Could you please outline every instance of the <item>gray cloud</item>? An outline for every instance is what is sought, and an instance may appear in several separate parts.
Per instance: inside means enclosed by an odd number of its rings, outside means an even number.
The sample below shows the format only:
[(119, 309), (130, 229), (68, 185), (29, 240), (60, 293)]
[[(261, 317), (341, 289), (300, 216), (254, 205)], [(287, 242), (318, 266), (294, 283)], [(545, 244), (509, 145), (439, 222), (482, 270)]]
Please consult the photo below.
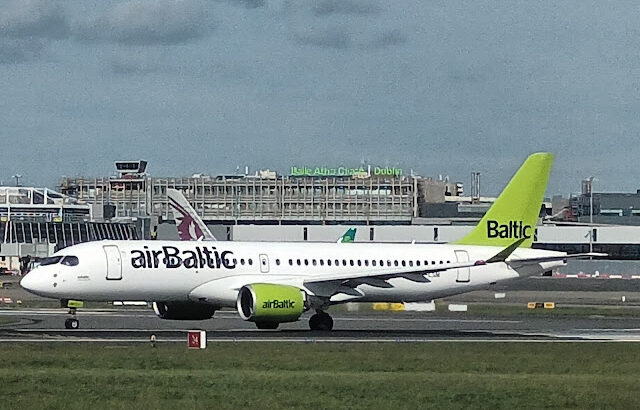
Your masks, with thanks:
[(403, 44), (408, 40), (399, 29), (394, 29), (378, 32), (371, 30), (364, 30), (358, 31), (355, 36), (344, 26), (333, 25), (328, 27), (321, 27), (313, 26), (297, 33), (293, 36), (297, 44), (339, 49), (356, 48), (366, 50), (397, 46)]
[(17, 1), (5, 2), (0, 7), (0, 35), (4, 37), (20, 38), (33, 37), (57, 39), (68, 37), (70, 33), (69, 25), (63, 8), (57, 1), (37, 0), (15, 0)]
[(186, 43), (203, 37), (210, 28), (207, 12), (200, 1), (154, 0), (136, 0), (117, 4), (105, 13), (92, 20), (79, 24), (77, 28), (77, 34), (78, 38), (89, 41), (111, 41), (127, 45), (173, 45)]
[[(395, 46), (405, 43), (406, 39), (400, 29), (393, 29), (394, 24), (393, 20), (383, 21), (378, 15), (384, 11), (376, 0), (285, 0), (281, 7), (280, 12), (290, 31), (291, 37), (297, 44), (339, 49), (355, 48), (365, 50)], [(379, 26), (387, 26), (390, 21), (392, 26), (386, 29)], [(385, 17), (390, 17), (389, 13), (385, 13)]]
[(150, 64), (132, 62), (118, 61), (113, 61), (110, 66), (112, 73), (119, 75), (125, 75), (148, 74), (162, 71), (160, 67), (156, 65)]
[(243, 6), (247, 8), (259, 8), (264, 6), (265, 4), (265, 0), (231, 0), (229, 1), (233, 4), (238, 4)]
[(375, 48), (381, 48), (390, 46), (394, 46), (403, 44), (407, 41), (406, 38), (399, 29), (392, 29), (379, 34), (375, 37), (371, 43), (371, 46)]
[(0, 64), (9, 64), (26, 62), (39, 57), (41, 51), (43, 47), (43, 45), (41, 41), (34, 39), (0, 39)]
[(296, 33), (295, 38), (296, 42), (303, 45), (312, 45), (322, 47), (341, 49), (347, 48), (351, 46), (351, 36), (344, 27), (331, 27), (326, 29), (311, 28), (303, 33)]
[(312, 6), (312, 11), (315, 16), (324, 16), (334, 14), (344, 14), (363, 15), (376, 14), (380, 12), (381, 10), (378, 4), (374, 1), (362, 0), (322, 0), (314, 2)]

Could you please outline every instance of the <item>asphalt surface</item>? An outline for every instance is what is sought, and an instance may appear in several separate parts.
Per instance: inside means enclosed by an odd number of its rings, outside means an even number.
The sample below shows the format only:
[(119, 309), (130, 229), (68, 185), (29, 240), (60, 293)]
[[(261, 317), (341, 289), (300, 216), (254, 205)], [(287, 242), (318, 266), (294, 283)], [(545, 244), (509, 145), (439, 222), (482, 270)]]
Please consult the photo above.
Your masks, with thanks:
[(592, 316), (588, 317), (540, 316), (521, 315), (498, 317), (469, 316), (464, 313), (386, 312), (380, 313), (342, 313), (334, 315), (334, 330), (330, 332), (313, 332), (308, 330), (308, 313), (300, 321), (281, 325), (280, 329), (273, 331), (259, 330), (251, 323), (242, 321), (235, 312), (217, 312), (214, 319), (190, 322), (161, 320), (151, 310), (87, 310), (79, 312), (80, 329), (72, 330), (64, 329), (64, 321), (68, 316), (64, 309), (1, 309), (0, 316), (18, 319), (16, 323), (0, 326), (0, 342), (107, 342), (148, 343), (152, 333), (159, 342), (185, 342), (187, 330), (206, 330), (208, 342), (220, 341), (235, 342), (253, 341), (336, 342), (403, 342), (470, 341), (555, 342), (578, 341), (640, 341), (640, 318)]
[[(65, 309), (26, 309), (4, 308), (0, 305), (0, 317), (14, 317), (18, 322), (0, 326), (0, 341), (63, 342), (76, 341), (147, 342), (153, 333), (159, 341), (184, 342), (189, 329), (207, 330), (209, 341), (239, 341), (371, 342), (436, 341), (442, 340), (465, 341), (563, 341), (569, 340), (640, 341), (640, 318), (620, 317), (579, 317), (526, 315), (486, 317), (448, 312), (342, 312), (334, 314), (334, 330), (330, 332), (312, 332), (308, 330), (308, 313), (299, 322), (283, 324), (275, 331), (256, 330), (254, 324), (241, 320), (235, 312), (216, 312), (214, 319), (203, 321), (169, 321), (158, 318), (151, 309), (125, 308), (106, 310), (79, 310), (80, 330), (64, 330), (64, 320), (69, 317)], [(612, 279), (590, 279), (535, 277), (512, 282), (484, 291), (477, 291), (445, 298), (448, 303), (476, 303), (521, 304), (530, 301), (552, 302), (574, 305), (615, 305), (640, 306), (640, 280)], [(23, 291), (17, 283), (18, 278), (3, 278), (5, 285), (0, 291), (0, 297), (10, 297), (14, 300), (37, 301), (43, 299)], [(505, 292), (504, 298), (495, 298), (496, 292)], [(622, 295), (627, 299), (621, 303)]]

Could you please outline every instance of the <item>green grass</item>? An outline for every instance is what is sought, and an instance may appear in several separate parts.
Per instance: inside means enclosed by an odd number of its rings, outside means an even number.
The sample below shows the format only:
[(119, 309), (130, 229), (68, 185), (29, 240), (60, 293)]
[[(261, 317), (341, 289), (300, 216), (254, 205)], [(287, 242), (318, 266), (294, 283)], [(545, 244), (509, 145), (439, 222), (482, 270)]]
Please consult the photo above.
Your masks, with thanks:
[(236, 408), (259, 409), (282, 408), (389, 408), (402, 409), (425, 408), (532, 408), (639, 408), (640, 398), (637, 394), (640, 344), (558, 343), (434, 343), (423, 344), (297, 344), (263, 343), (212, 344), (205, 351), (190, 351), (181, 345), (160, 345), (154, 349), (147, 345), (117, 346), (94, 344), (72, 344), (2, 345), (0, 408)]

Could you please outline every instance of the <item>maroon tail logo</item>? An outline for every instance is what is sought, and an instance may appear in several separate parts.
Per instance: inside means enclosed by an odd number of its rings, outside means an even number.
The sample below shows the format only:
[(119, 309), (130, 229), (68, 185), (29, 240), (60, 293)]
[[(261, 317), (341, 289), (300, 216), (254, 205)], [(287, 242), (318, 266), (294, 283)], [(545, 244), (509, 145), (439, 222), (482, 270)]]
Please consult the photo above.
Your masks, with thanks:
[(204, 235), (200, 227), (196, 223), (189, 213), (172, 198), (169, 198), (169, 204), (173, 209), (174, 212), (179, 212), (175, 219), (176, 219), (178, 223), (177, 228), (180, 240), (198, 240), (204, 237)]

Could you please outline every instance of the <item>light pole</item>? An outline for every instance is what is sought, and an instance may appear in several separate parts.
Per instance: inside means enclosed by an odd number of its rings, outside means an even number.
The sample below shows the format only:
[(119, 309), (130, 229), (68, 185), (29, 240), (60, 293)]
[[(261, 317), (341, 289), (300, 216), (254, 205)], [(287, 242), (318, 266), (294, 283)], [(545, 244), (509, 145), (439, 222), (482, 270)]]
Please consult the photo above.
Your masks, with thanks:
[(16, 179), (16, 187), (20, 186), (19, 183), (20, 178), (22, 178), (22, 175), (20, 174), (16, 174), (11, 177)]
[(591, 176), (588, 178), (589, 184), (590, 206), (590, 210), (589, 239), (590, 239), (589, 244), (589, 252), (591, 253), (593, 250), (593, 230), (594, 232), (593, 225), (593, 183), (595, 179), (595, 177)]

